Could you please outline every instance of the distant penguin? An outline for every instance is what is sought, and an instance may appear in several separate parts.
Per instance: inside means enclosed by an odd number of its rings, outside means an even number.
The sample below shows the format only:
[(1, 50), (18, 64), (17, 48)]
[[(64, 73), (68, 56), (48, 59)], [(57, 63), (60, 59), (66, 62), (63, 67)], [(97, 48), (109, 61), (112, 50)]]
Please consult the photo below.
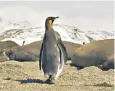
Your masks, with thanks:
[(39, 62), (40, 70), (43, 69), (44, 75), (48, 77), (48, 78), (45, 82), (49, 84), (55, 83), (54, 82), (54, 80), (58, 78), (58, 77), (62, 71), (65, 63), (64, 55), (65, 55), (63, 51), (63, 48), (59, 40), (56, 39), (56, 37), (60, 37), (58, 35), (56, 36), (54, 31), (52, 27), (52, 25), (55, 19), (60, 17), (49, 17), (46, 19), (45, 26), (45, 32), (41, 48), (40, 53), (40, 58)]
[(24, 46), (25, 42), (24, 40), (22, 46)]
[(83, 42), (83, 46), (85, 43), (86, 42)]

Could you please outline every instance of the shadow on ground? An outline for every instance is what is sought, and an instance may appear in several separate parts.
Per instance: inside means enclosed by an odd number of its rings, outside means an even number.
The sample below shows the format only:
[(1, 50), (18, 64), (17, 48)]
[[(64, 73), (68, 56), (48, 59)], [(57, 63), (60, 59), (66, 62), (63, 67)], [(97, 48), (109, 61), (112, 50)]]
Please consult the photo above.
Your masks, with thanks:
[(28, 79), (24, 80), (15, 80), (17, 81), (21, 83), (21, 84), (28, 83), (35, 83), (44, 84), (44, 81), (39, 79)]

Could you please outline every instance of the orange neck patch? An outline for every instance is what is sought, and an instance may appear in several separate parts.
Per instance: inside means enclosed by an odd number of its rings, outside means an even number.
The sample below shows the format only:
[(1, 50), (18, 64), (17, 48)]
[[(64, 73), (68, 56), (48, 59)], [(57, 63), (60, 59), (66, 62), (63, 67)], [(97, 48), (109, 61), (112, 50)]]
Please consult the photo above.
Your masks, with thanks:
[(52, 20), (49, 20), (49, 24), (51, 28), (52, 26)]

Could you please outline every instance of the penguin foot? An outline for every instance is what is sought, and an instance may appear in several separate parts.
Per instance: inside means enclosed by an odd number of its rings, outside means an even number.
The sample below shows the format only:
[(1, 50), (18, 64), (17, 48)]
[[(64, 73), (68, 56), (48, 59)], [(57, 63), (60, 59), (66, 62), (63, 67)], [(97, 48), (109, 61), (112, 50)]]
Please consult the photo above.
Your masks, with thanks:
[(55, 82), (51, 79), (50, 78), (46, 80), (45, 83), (50, 84), (55, 84)]

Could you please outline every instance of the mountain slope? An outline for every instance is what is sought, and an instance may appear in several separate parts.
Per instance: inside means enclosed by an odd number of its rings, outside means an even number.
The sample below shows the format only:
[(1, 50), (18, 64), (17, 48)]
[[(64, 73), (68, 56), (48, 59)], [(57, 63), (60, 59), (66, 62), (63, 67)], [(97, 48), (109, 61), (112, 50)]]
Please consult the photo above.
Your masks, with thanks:
[[(55, 31), (59, 32), (59, 33), (61, 36), (62, 40), (67, 41), (69, 41), (82, 44), (84, 42), (88, 43), (89, 42), (97, 40), (108, 39), (114, 38), (114, 31), (108, 31), (110, 32), (106, 31), (84, 31), (80, 30), (73, 26), (70, 26), (58, 24), (54, 24), (54, 26), (53, 27)], [(24, 26), (26, 27), (21, 28), (23, 27), (13, 28), (9, 29), (2, 33), (1, 32), (0, 39), (3, 40), (12, 40), (16, 42), (21, 45), (23, 41), (26, 41), (26, 44), (30, 43), (35, 41), (42, 40), (44, 35), (45, 29), (43, 26), (39, 27), (32, 28), (28, 27)]]

